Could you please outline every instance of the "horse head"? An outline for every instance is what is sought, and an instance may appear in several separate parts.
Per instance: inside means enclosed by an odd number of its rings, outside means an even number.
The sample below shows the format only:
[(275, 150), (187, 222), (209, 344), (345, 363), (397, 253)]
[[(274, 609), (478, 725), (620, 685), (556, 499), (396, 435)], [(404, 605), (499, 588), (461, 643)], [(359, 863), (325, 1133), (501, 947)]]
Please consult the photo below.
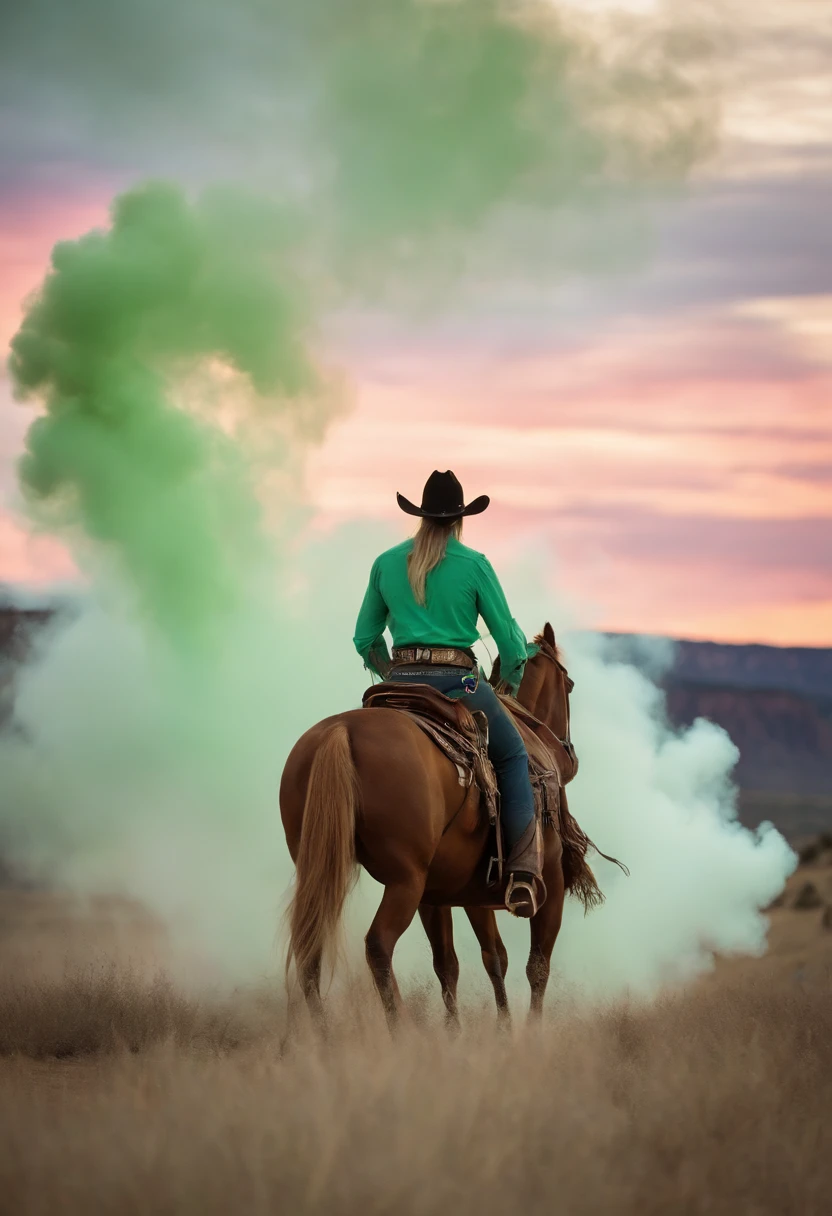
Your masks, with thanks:
[[(534, 637), (533, 645), (537, 649), (528, 659), (516, 699), (537, 718), (546, 724), (571, 752), (569, 696), (575, 684), (568, 674), (562, 655), (557, 646), (554, 631), (551, 624), (547, 621), (542, 632)], [(499, 688), (500, 680), (499, 657), (491, 673), (490, 683)]]

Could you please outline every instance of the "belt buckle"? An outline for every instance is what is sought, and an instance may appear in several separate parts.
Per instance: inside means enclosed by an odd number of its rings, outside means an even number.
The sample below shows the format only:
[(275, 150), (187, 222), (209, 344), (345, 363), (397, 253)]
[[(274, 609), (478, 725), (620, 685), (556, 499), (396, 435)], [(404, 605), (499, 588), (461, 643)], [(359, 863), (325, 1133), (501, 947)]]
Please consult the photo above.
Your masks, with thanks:
[(414, 647), (414, 653), (415, 657), (414, 662), (420, 662), (422, 661), (430, 663), (432, 656), (432, 650), (428, 648), (424, 648)]

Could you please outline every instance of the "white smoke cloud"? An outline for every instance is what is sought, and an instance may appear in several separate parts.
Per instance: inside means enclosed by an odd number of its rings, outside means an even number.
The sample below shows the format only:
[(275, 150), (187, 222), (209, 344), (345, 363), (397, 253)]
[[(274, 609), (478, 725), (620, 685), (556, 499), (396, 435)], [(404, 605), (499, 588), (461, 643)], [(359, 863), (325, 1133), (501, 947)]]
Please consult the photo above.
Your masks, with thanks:
[(652, 990), (663, 980), (685, 978), (710, 966), (713, 951), (760, 954), (765, 946), (766, 921), (759, 912), (781, 888), (795, 861), (784, 839), (770, 826), (753, 834), (737, 823), (730, 774), (738, 753), (723, 729), (701, 719), (683, 733), (672, 730), (665, 721), (663, 694), (636, 668), (605, 661), (603, 645), (586, 637), (570, 642), (574, 734), (582, 765), (570, 794), (571, 808), (598, 846), (627, 862), (632, 874), (627, 878), (600, 858), (596, 864), (608, 903), (584, 921), (573, 907), (566, 916), (557, 958), (565, 975), (594, 991)]
[[(189, 524), (178, 493), (190, 461), (173, 473), (167, 465), (176, 405), (164, 395), (151, 416), (164, 424), (147, 450), (127, 427), (118, 454), (136, 482), (100, 467), (100, 459), (62, 462), (54, 440), (79, 426), (97, 436), (103, 371), (111, 388), (106, 395), (107, 445), (94, 444), (99, 459), (123, 421), (109, 376), (119, 367), (131, 387), (137, 367), (166, 371), (172, 355), (235, 356), (233, 363), (260, 383), (237, 275), (242, 249), (261, 226), (244, 219), (221, 227), (162, 188), (166, 211), (195, 220), (209, 274), (183, 295), (158, 283), (158, 299), (144, 301), (149, 250), (160, 252), (157, 188), (137, 195), (151, 201), (147, 241), (122, 257), (124, 231), (134, 233), (137, 192), (119, 203), (123, 232), (83, 243), (95, 266), (106, 249), (130, 290), (111, 292), (108, 274), (91, 310), (93, 282), (84, 272), (65, 306), (54, 306), (79, 251), (60, 256), (61, 277), (16, 347), (19, 388), (47, 394), (53, 425), (31, 432), (38, 441), (28, 484), (50, 496), (65, 480), (85, 507), (86, 538), (71, 537), (97, 563), (103, 538), (119, 558), (110, 564), (130, 586), (97, 585), (88, 608), (56, 631), (20, 677), (14, 733), (0, 740), (0, 825), (7, 850), (23, 869), (83, 894), (124, 893), (144, 902), (167, 922), (181, 956), (241, 981), (275, 969), (274, 930), (290, 871), (276, 801), (283, 758), (306, 725), (358, 702), (365, 678), (349, 640), (371, 557), (386, 542), (376, 531), (346, 529), (300, 547), (276, 544), (278, 575), (265, 579), (248, 477), (214, 476), (217, 431), (188, 428), (199, 476)], [(8, 41), (12, 98), (28, 98), (32, 81), (52, 81), (36, 108), (23, 162), (53, 133), (53, 104), (76, 115), (76, 136), (119, 164), (180, 170), (193, 179), (257, 179), (312, 202), (268, 309), (253, 316), (257, 348), (275, 354), (274, 333), (291, 320), (285, 353), (289, 372), (305, 345), (307, 309), (282, 308), (297, 260), (334, 308), (340, 300), (391, 308), (416, 298), (446, 302), (457, 283), (499, 290), (511, 280), (586, 266), (592, 273), (631, 257), (625, 197), (639, 210), (646, 192), (678, 181), (710, 148), (712, 93), (690, 78), (687, 39), (599, 45), (548, 16), (544, 27), (516, 26), (514, 5), (357, 5), (367, 24), (344, 38), (343, 4), (288, 1), (271, 11), (258, 4), (209, 5), (213, 19), (194, 43), (190, 14), (203, 6), (83, 4), (93, 23), (59, 20), (65, 7), (44, 0)], [(576, 638), (569, 653), (576, 679), (575, 736), (584, 764), (571, 803), (600, 846), (622, 856), (634, 876), (627, 882), (600, 866), (609, 904), (585, 922), (570, 913), (556, 957), (565, 974), (593, 990), (649, 989), (665, 976), (707, 965), (709, 948), (759, 950), (763, 931), (756, 909), (775, 892), (791, 865), (787, 847), (771, 832), (757, 841), (730, 821), (731, 746), (716, 729), (700, 725), (678, 738), (661, 724), (661, 698), (647, 679)], [(552, 604), (528, 561), (513, 579), (512, 603), (528, 633), (549, 617), (579, 627), (581, 614)], [(255, 416), (224, 471), (250, 473), (254, 483), (263, 461), (264, 426)], [(186, 625), (197, 624), (224, 558), (230, 606), (194, 647)], [(184, 572), (184, 628), (158, 630), (171, 585)], [(351, 937), (359, 943), (378, 893), (364, 882), (350, 912)], [(401, 968), (423, 966), (427, 953), (418, 927), (401, 943)], [(82, 32), (99, 26), (111, 35), (115, 55), (103, 57)], [(525, 953), (527, 928), (507, 924), (514, 958)], [(256, 243), (244, 261), (256, 282), (267, 262)], [(297, 507), (283, 499), (273, 515), (287, 532)], [(495, 89), (489, 67), (496, 47), (508, 69)], [(278, 388), (297, 394), (296, 376), (276, 376)], [(127, 305), (128, 326), (114, 324), (113, 304)], [(78, 328), (67, 317), (94, 315), (96, 324)], [(576, 215), (592, 239), (575, 244)], [(599, 213), (615, 237), (599, 241)], [(427, 67), (438, 69), (430, 91), (423, 86)], [(479, 976), (478, 950), (463, 949)]]
[[(0, 764), (5, 775), (0, 803), (0, 830), (13, 863), (39, 881), (60, 884), (82, 895), (117, 893), (140, 900), (167, 923), (181, 956), (239, 981), (275, 968), (275, 926), (291, 870), (279, 817), (278, 792), (282, 763), (296, 737), (319, 716), (358, 702), (364, 681), (360, 661), (353, 657), (346, 620), (328, 619), (331, 576), (318, 568), (319, 548), (313, 544), (299, 557), (272, 606), (258, 606), (237, 617), (225, 641), (200, 668), (181, 660), (154, 628), (126, 610), (118, 597), (88, 600), (84, 610), (56, 625), (18, 676), (14, 730), (0, 738)], [(346, 575), (345, 603), (355, 602), (359, 583)], [(326, 660), (321, 658), (321, 638), (329, 637)]]
[[(296, 738), (318, 718), (358, 704), (366, 677), (350, 643), (353, 621), (372, 556), (393, 538), (379, 529), (354, 526), (308, 542), (293, 559), (272, 612), (253, 611), (199, 682), (113, 601), (95, 604), (53, 635), (19, 681), (15, 735), (0, 742), (4, 782), (0, 819), (14, 859), (39, 877), (85, 895), (115, 892), (138, 899), (165, 921), (182, 963), (239, 983), (279, 971), (275, 928), (292, 871), (279, 818), (277, 794), (282, 763)], [(582, 767), (570, 791), (571, 808), (597, 845), (628, 863), (630, 878), (596, 858), (607, 904), (587, 917), (569, 905), (553, 960), (561, 980), (593, 995), (655, 991), (662, 982), (686, 978), (710, 966), (713, 950), (756, 954), (765, 948), (765, 920), (758, 911), (779, 891), (795, 859), (773, 827), (751, 833), (735, 821), (730, 776), (737, 752), (722, 729), (702, 721), (679, 733), (665, 723), (662, 693), (643, 673), (607, 655), (603, 640), (576, 631), (564, 638), (559, 626), (575, 622), (574, 607), (559, 611), (527, 562), (504, 579), (514, 610), (529, 635), (553, 619), (575, 680), (572, 728)], [(365, 875), (348, 911), (348, 937), (357, 958), (380, 891)], [(476, 991), (483, 983), (478, 950), (463, 915), (457, 915), (463, 993)], [(430, 956), (417, 921), (401, 941), (396, 961), (401, 976), (426, 972)], [(512, 961), (511, 980), (522, 982), (529, 928), (505, 915), (500, 918)]]

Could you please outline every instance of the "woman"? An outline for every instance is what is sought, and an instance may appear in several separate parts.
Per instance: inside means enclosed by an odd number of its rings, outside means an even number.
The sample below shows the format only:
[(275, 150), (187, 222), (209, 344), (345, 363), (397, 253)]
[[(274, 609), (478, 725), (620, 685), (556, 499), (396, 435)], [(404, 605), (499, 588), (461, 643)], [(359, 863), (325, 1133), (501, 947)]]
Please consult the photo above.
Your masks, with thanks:
[[(489, 753), (495, 769), (501, 797), (501, 814), (508, 855), (506, 906), (517, 915), (531, 915), (540, 892), (540, 853), (534, 819), (534, 799), (528, 771), (528, 757), (520, 733), (489, 684), (480, 675), (471, 646), (478, 638), (477, 620), (481, 615), (499, 650), (502, 678), (514, 695), (519, 687), (527, 657), (527, 641), (512, 616), (494, 570), (483, 555), (461, 544), (462, 517), (482, 513), (491, 501), (484, 494), (466, 506), (461, 485), (453, 473), (433, 471), (424, 488), (421, 508), (397, 494), (400, 509), (423, 520), (415, 537), (381, 554), (373, 564), (369, 584), (357, 621), (354, 643), (368, 668), (390, 681), (429, 684), (449, 696), (467, 696), (470, 708), (484, 711), (489, 721)], [(388, 626), (393, 638), (392, 660), (383, 635)]]

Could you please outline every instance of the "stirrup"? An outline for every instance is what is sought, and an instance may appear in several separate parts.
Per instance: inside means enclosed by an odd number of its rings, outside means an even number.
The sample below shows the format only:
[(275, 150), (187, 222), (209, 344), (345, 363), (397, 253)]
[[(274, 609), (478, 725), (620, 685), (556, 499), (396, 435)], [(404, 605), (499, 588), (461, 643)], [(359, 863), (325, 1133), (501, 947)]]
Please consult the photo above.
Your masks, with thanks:
[[(505, 898), (505, 906), (512, 915), (518, 918), (529, 919), (536, 915), (542, 903), (546, 897), (545, 887), (542, 880), (533, 876), (530, 880), (518, 878), (516, 874), (511, 873), (506, 889)], [(538, 882), (543, 889), (540, 904), (538, 901), (536, 889)], [(528, 896), (526, 898), (514, 898), (515, 894)]]

